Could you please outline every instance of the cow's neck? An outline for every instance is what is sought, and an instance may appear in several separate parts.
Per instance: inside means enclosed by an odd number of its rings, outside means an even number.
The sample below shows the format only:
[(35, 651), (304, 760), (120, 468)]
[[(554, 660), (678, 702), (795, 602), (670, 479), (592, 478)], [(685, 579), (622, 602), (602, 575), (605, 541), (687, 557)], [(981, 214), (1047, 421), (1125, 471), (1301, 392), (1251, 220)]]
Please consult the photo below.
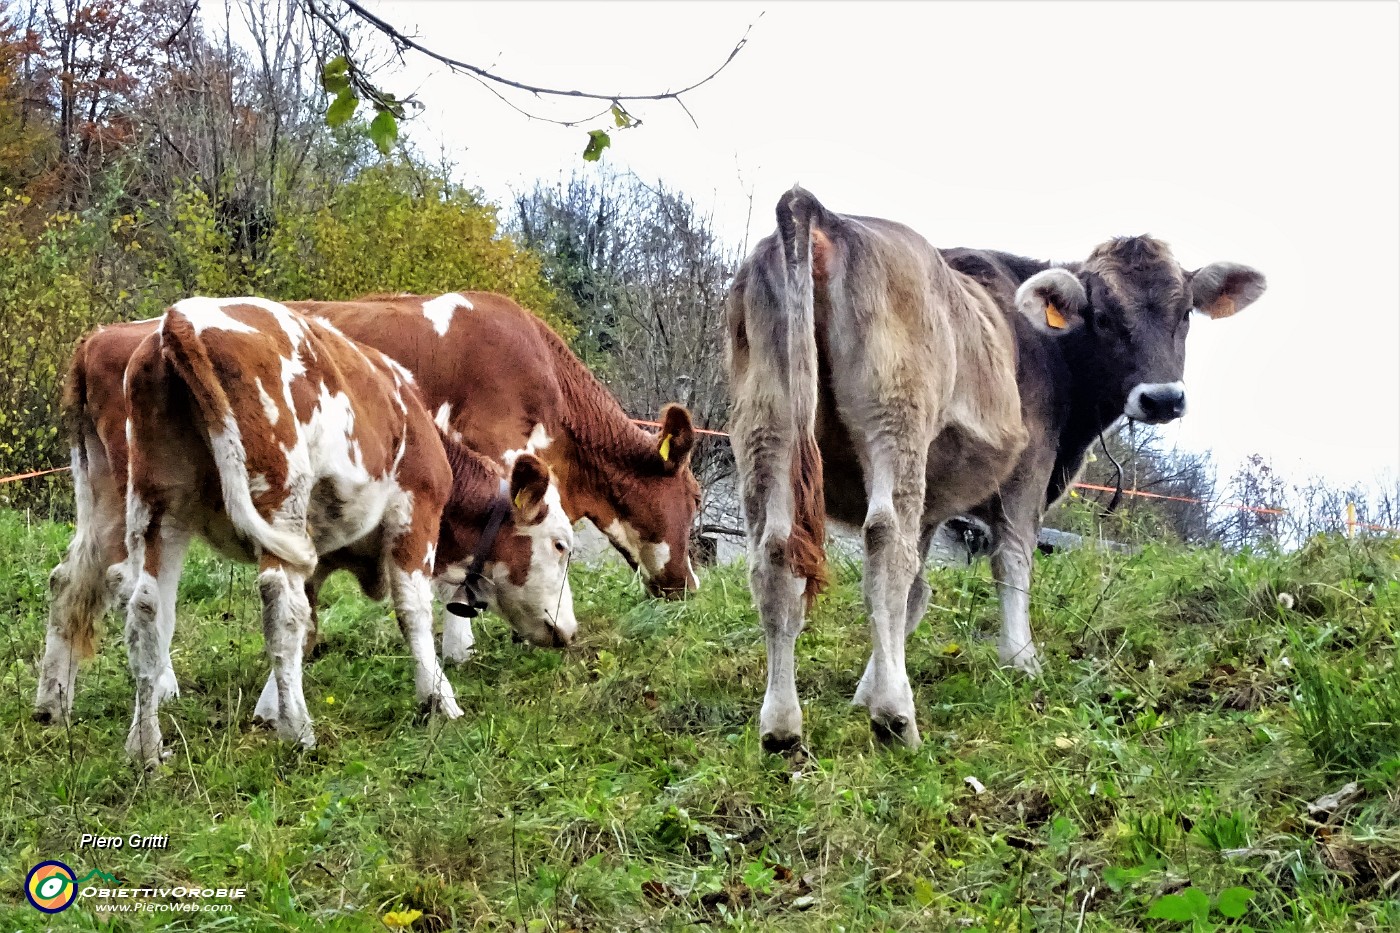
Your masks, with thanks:
[(587, 517), (602, 529), (616, 520), (647, 458), (656, 456), (656, 439), (632, 422), (611, 394), (554, 333), (541, 323), (536, 323), (554, 356), (554, 369), (563, 398), (562, 427), (567, 435), (567, 443), (560, 448), (560, 455), (568, 457), (569, 462), (554, 467), (564, 481), (566, 508), (571, 519)]
[(1124, 400), (1119, 397), (1125, 374), (1119, 372), (1105, 357), (1088, 327), (1084, 327), (1071, 334), (1057, 338), (1069, 375), (1068, 396), (1068, 415), (1058, 442), (1057, 466), (1069, 474), (1077, 473), (1089, 448), (1100, 435), (1122, 417)]
[(460, 563), (472, 557), (501, 494), (501, 477), (485, 458), (465, 445), (449, 438), (443, 433), (442, 440), (452, 473), (452, 486), (440, 531), (436, 560), (438, 568)]

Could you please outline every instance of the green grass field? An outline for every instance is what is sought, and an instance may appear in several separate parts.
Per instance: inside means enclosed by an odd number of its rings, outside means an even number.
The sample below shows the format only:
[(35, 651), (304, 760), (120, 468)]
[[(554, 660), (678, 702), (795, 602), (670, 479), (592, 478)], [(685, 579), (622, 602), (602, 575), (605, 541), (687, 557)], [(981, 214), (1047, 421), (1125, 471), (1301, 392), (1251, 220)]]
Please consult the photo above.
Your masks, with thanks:
[[(388, 610), (356, 595), (347, 577), (328, 587), (321, 616), (327, 644), (305, 676), (320, 745), (309, 753), (283, 745), (250, 717), (266, 673), (253, 573), (194, 550), (183, 581), (173, 659), (183, 694), (162, 710), (174, 757), (156, 773), (135, 771), (121, 750), (133, 698), (117, 616), (109, 617), (99, 658), (81, 672), (72, 727), (39, 726), (29, 717), (46, 616), (46, 582), (70, 529), (0, 512), (0, 929), (385, 930), (385, 917), (415, 930), (1189, 930), (1388, 930), (1400, 927), (1400, 544), (1319, 540), (1288, 556), (1150, 547), (1130, 556), (1089, 550), (1038, 558), (1033, 614), (1048, 673), (1030, 682), (995, 666), (996, 604), (986, 566), (932, 571), (934, 601), (908, 652), (925, 744), (917, 753), (876, 745), (863, 712), (848, 703), (867, 654), (857, 567), (841, 566), (799, 644), (799, 681), (807, 719), (807, 751), (790, 758), (762, 753), (754, 724), (764, 681), (764, 647), (741, 567), (712, 571), (687, 603), (652, 602), (622, 570), (574, 568), (581, 639), (564, 654), (516, 646), (497, 617), (478, 626), (478, 656), (450, 673), (466, 716), (456, 723), (420, 720), (413, 701), (412, 667)], [(102, 921), (86, 897), (49, 921), (23, 900), (26, 871), (45, 858), (116, 874), (129, 886), (246, 886), (249, 896), (224, 915), (144, 914)], [(76, 851), (83, 834), (169, 834), (167, 850)], [(1329, 812), (1310, 814), (1308, 803), (1355, 780), (1360, 794)]]

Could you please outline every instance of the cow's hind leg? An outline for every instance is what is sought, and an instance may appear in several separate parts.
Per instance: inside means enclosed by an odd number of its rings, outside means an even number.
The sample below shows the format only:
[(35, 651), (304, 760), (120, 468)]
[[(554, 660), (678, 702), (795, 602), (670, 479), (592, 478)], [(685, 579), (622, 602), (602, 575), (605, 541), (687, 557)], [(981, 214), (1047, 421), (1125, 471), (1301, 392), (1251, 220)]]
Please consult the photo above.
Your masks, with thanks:
[(735, 446), (740, 465), (748, 544), (751, 589), (764, 629), (767, 659), (767, 683), (759, 719), (761, 743), (768, 752), (782, 752), (801, 742), (803, 719), (795, 679), (795, 644), (804, 626), (806, 578), (794, 572), (790, 542), (793, 531), (794, 498), (790, 480), (793, 446), (778, 432), (759, 424), (749, 430), (737, 429), (741, 442)]
[(910, 596), (920, 565), (917, 543), (924, 500), (924, 454), (928, 443), (910, 442), (907, 434), (902, 442), (879, 439), (871, 445), (869, 506), (862, 531), (866, 558), (863, 585), (872, 641), (872, 654), (852, 702), (867, 708), (877, 736), (917, 747), (920, 743), (913, 696), (906, 668), (905, 651)]
[(125, 493), (111, 473), (98, 444), (86, 456), (76, 448), (72, 456), (77, 517), (75, 533), (62, 561), (51, 574), (49, 581), (51, 600), (44, 655), (40, 666), (34, 716), (39, 722), (66, 721), (71, 713), (78, 664), (95, 653), (96, 626), (115, 598), (128, 598), (125, 533)]
[(140, 518), (131, 526), (142, 530), (130, 537), (132, 566), (139, 568), (134, 589), (128, 604), (126, 635), (129, 661), (135, 682), (135, 709), (125, 748), (131, 757), (148, 765), (158, 764), (169, 753), (163, 748), (158, 716), (160, 702), (177, 692), (170, 655), (174, 629), (178, 584), (191, 537), (190, 532), (174, 521), (157, 516), (150, 518), (152, 509), (137, 500), (131, 512)]
[(307, 597), (304, 577), (276, 557), (264, 553), (260, 564), (259, 587), (263, 605), (263, 624), (266, 650), (270, 659), (277, 697), (276, 727), (280, 737), (308, 748), (315, 745), (314, 730), (303, 692), (302, 671), (305, 643), (310, 624), (310, 605)]
[(411, 526), (393, 543), (387, 559), (392, 596), (400, 628), (414, 658), (416, 694), (419, 704), (440, 713), (449, 720), (459, 718), (463, 713), (455, 699), (455, 692), (438, 662), (433, 637), (433, 592), (431, 577), (433, 568), (428, 546), (435, 536), (438, 514), (430, 509), (426, 502), (415, 502)]
[[(320, 590), (326, 579), (337, 567), (325, 560), (319, 561), (311, 577), (305, 580), (304, 588), (308, 614), (307, 628), (303, 642), (303, 659), (309, 657), (317, 643), (319, 635), (318, 600)], [(280, 707), (276, 676), (270, 672), (253, 712), (255, 718), (271, 723), (277, 723), (280, 717)]]

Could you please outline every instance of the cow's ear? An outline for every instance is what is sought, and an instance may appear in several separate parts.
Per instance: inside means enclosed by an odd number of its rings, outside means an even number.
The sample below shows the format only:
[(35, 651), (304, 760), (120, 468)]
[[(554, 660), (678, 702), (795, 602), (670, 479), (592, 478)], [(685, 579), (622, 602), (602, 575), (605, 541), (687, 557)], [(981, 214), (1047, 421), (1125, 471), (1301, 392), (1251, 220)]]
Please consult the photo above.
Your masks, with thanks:
[(1233, 315), (1259, 298), (1265, 290), (1267, 285), (1265, 277), (1255, 269), (1241, 264), (1226, 262), (1218, 262), (1205, 266), (1190, 275), (1193, 308), (1213, 319), (1220, 319)]
[(533, 454), (522, 453), (515, 460), (511, 470), (510, 491), (516, 522), (523, 525), (534, 524), (543, 518), (547, 510), (545, 497), (549, 487), (551, 476), (548, 466)]
[(687, 463), (692, 451), (696, 437), (688, 411), (682, 405), (670, 404), (663, 409), (660, 420), (661, 427), (657, 440), (657, 451), (664, 472), (668, 474), (674, 473)]
[(1074, 273), (1062, 268), (1050, 268), (1035, 274), (1024, 282), (1016, 292), (1017, 309), (1030, 320), (1032, 324), (1042, 331), (1053, 334), (1066, 333), (1083, 324), (1083, 312), (1088, 302), (1084, 287)]

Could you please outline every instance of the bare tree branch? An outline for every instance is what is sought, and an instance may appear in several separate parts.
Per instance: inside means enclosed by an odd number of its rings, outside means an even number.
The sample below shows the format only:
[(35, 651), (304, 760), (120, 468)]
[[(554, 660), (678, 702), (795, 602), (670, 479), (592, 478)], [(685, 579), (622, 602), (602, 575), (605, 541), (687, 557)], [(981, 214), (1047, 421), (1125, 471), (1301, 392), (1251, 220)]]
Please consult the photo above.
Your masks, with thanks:
[[(629, 126), (640, 125), (640, 121), (627, 112), (625, 104), (652, 101), (674, 101), (698, 127), (682, 96), (708, 83), (725, 70), (747, 43), (753, 24), (748, 27), (721, 64), (706, 76), (679, 89), (650, 93), (604, 93), (576, 89), (547, 87), (509, 78), (478, 65), (458, 59), (432, 49), (367, 9), (355, 0), (339, 0), (355, 17), (387, 38), (399, 53), (413, 51), (445, 66), (454, 73), (470, 77), (492, 92), (497, 98), (527, 118), (566, 127), (573, 127), (606, 115), (616, 106), (630, 121)], [(533, 112), (504, 96), (502, 88), (517, 91), (539, 98), (547, 97), (607, 102), (608, 106), (598, 113), (575, 119), (558, 119)], [(334, 32), (348, 51), (349, 39), (334, 17), (319, 6), (317, 0), (303, 0), (309, 12)], [(363, 74), (356, 73), (352, 79), (364, 96), (381, 107), (401, 103), (373, 86)]]

